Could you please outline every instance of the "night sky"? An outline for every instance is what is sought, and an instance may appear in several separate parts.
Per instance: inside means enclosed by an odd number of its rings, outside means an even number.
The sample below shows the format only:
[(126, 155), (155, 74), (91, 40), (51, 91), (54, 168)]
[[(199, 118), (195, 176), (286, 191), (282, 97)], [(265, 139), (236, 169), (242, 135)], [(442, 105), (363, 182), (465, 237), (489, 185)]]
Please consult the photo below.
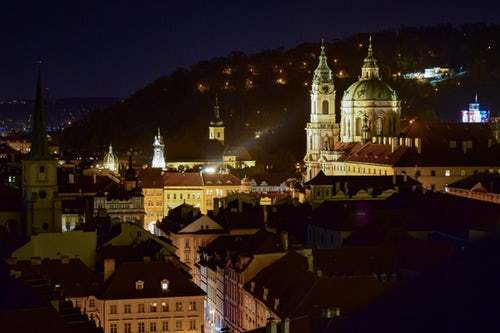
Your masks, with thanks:
[(73, 0), (58, 1), (48, 0), (25, 1), (21, 0), (2, 0), (0, 4), (0, 39), (2, 43), (0, 50), (0, 97), (32, 97), (34, 89), (34, 62), (39, 56), (45, 60), (45, 82), (54, 97), (121, 97), (126, 96), (162, 75), (182, 66), (187, 67), (200, 60), (226, 55), (232, 51), (257, 52), (267, 48), (292, 47), (301, 42), (344, 36), (354, 33), (409, 26), (425, 25), (449, 22), (455, 24), (471, 22), (500, 23), (500, 0), (450, 1), (429, 0), (409, 1), (361, 0), (331, 1), (214, 1), (169, 1), (137, 0), (133, 1), (89, 0), (85, 1)]

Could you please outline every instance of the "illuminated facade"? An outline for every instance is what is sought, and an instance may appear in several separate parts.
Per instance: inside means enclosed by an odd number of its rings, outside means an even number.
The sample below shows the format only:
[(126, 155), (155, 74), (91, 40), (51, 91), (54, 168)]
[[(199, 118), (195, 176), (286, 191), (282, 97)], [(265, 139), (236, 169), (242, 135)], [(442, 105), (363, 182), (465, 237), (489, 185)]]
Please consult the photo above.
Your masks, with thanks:
[(160, 133), (160, 129), (158, 127), (158, 132), (157, 136), (154, 137), (153, 148), (153, 152), (152, 167), (155, 168), (159, 168), (164, 169), (166, 168), (165, 155), (164, 150), (165, 146), (163, 140), (163, 139)]
[(110, 143), (108, 151), (105, 155), (103, 161), (103, 168), (118, 174), (119, 168), (119, 162), (118, 158), (114, 152), (113, 151), (112, 145)]
[(485, 123), (489, 122), (489, 118), (490, 112), (486, 110), (481, 110), (480, 107), (477, 94), (476, 93), (474, 103), (470, 103), (469, 106), (469, 110), (465, 110), (461, 111), (462, 117), (462, 122), (465, 123)]
[(400, 123), (401, 103), (395, 91), (381, 79), (377, 62), (373, 54), (372, 42), (370, 37), (367, 57), (364, 60), (359, 80), (351, 85), (344, 93), (341, 102), (341, 115), (340, 124), (336, 123), (335, 112), (335, 93), (332, 72), (328, 66), (323, 44), (322, 46), (319, 64), (314, 74), (311, 93), (311, 119), (306, 128), (307, 138), (306, 137), (307, 152), (304, 159), (306, 166), (306, 180), (312, 179), (321, 169), (328, 175), (333, 174), (334, 164), (344, 153), (342, 149), (335, 146), (339, 141), (344, 144), (366, 142), (370, 141), (375, 137), (398, 137), (400, 132)]
[(339, 126), (336, 122), (335, 111), (335, 90), (332, 72), (327, 63), (327, 59), (324, 45), (322, 45), (319, 59), (319, 63), (313, 75), (312, 88), (310, 93), (311, 103), (311, 107), (310, 122), (306, 125), (307, 149), (304, 160), (306, 164), (308, 177), (312, 177), (318, 173), (321, 168), (321, 162), (324, 158), (323, 155), (331, 153), (334, 145), (338, 141), (339, 131)]
[(368, 54), (363, 63), (361, 75), (358, 81), (352, 84), (344, 93), (341, 103), (341, 128), (340, 133), (342, 142), (365, 142), (369, 140), (373, 137), (394, 137), (399, 136), (400, 130), (400, 120), (401, 108), (400, 101), (395, 91), (388, 85), (382, 81), (376, 59), (374, 58), (372, 45), (370, 36)]

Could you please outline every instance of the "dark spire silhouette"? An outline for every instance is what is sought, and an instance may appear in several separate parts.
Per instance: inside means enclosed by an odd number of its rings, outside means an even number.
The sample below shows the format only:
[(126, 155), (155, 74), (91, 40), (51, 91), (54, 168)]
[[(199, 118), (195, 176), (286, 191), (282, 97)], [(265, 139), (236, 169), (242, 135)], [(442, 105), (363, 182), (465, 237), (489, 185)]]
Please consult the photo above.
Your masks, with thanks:
[(37, 61), (38, 67), (38, 76), (36, 90), (36, 95), (35, 106), (32, 118), (31, 137), (31, 149), (27, 159), (34, 160), (47, 160), (52, 158), (49, 152), (46, 131), (46, 121), (45, 116), (43, 96), (42, 73), (41, 74), (42, 60)]

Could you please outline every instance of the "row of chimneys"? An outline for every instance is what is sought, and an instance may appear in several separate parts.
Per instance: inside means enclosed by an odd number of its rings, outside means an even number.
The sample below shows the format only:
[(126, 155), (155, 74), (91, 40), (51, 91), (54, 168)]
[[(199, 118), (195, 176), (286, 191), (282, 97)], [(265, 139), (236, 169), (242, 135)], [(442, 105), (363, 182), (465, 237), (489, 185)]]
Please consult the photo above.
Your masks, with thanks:
[(422, 142), (421, 138), (415, 138), (393, 137), (383, 137), (377, 136), (372, 138), (372, 143), (381, 144), (391, 144), (391, 152), (397, 151), (398, 146), (415, 147), (420, 155), (422, 151)]
[[(340, 317), (340, 308), (336, 307), (332, 308), (328, 308), (322, 309), (320, 314), (321, 318), (326, 319), (331, 319), (336, 317)], [(270, 317), (267, 322), (266, 327), (266, 333), (278, 333), (278, 323), (276, 319)], [(286, 317), (280, 324), (280, 328), (281, 328), (279, 333), (290, 333), (290, 318)]]

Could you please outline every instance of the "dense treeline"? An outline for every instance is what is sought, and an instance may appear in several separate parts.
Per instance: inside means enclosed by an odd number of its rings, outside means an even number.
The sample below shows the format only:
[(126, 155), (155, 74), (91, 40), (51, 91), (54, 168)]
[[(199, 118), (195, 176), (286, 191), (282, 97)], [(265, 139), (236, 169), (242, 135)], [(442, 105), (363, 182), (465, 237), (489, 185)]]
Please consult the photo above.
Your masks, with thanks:
[[(309, 112), (309, 88), (319, 49), (319, 43), (305, 43), (290, 49), (269, 50), (250, 55), (239, 53), (198, 63), (187, 69), (180, 68), (168, 75), (161, 77), (123, 101), (105, 110), (92, 113), (84, 120), (66, 129), (59, 137), (62, 146), (88, 150), (101, 150), (111, 142), (120, 153), (130, 147), (149, 155), (153, 136), (158, 126), (165, 134), (168, 154), (173, 151), (186, 150), (199, 144), (207, 135), (207, 124), (211, 117), (214, 98), (218, 93), (229, 143), (244, 144), (263, 162), (279, 160), (283, 166), (289, 166), (302, 157), (305, 147), (304, 128)], [(402, 101), (404, 117), (418, 117), (431, 119), (458, 120), (460, 111), (471, 101), (475, 93), (479, 93), (480, 102), (487, 108), (497, 113), (500, 102), (500, 25), (474, 24), (457, 28), (450, 25), (414, 28), (404, 27), (396, 31), (384, 31), (373, 34), (374, 48), (385, 81), (396, 89)], [(347, 86), (356, 80), (366, 51), (367, 34), (359, 34), (344, 39), (326, 40), (329, 64), (336, 76), (337, 105)], [(400, 79), (398, 74), (435, 66), (445, 66), (467, 70), (467, 75), (441, 83), (437, 86)], [(261, 130), (263, 134), (259, 140), (252, 139), (256, 130)]]

